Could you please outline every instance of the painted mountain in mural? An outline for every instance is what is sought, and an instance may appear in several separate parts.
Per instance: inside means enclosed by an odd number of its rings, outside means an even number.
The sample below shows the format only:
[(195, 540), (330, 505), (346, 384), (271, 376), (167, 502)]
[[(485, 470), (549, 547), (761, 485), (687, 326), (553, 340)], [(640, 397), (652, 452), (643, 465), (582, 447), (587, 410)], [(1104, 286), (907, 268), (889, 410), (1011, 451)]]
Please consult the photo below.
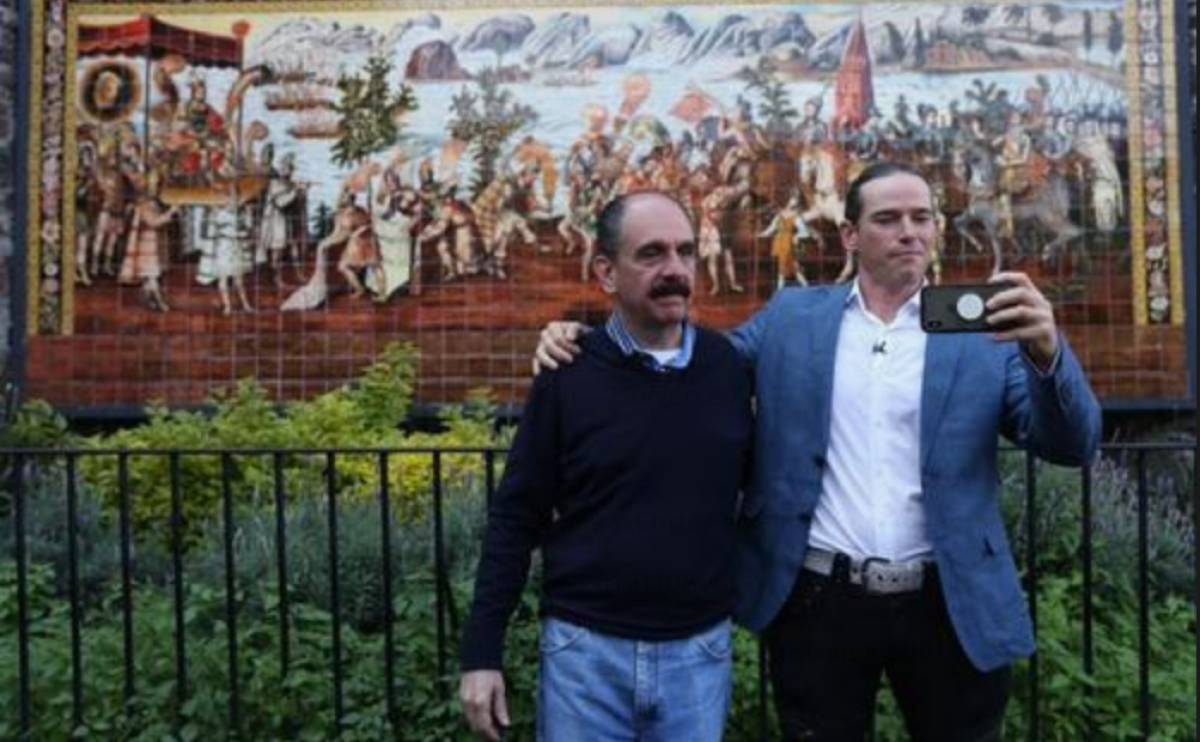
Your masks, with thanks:
[[(532, 73), (569, 70), (575, 72), (635, 65), (643, 69), (667, 69), (680, 65), (747, 65), (763, 54), (788, 63), (793, 71), (835, 71), (839, 66), (856, 19), (825, 8), (818, 12), (771, 11), (727, 13), (702, 24), (674, 10), (630, 14), (615, 22), (606, 14), (571, 11), (544, 15), (514, 12), (494, 15), (471, 25), (454, 26), (435, 13), (425, 13), (396, 24), (386, 33), (364, 26), (300, 17), (284, 22), (250, 50), (250, 61), (286, 64), (309, 58), (334, 58), (350, 66), (372, 54), (408, 62), (419, 47), (425, 55), (434, 41), (449, 47), (467, 77), (487, 66), (515, 66)], [(892, 3), (873, 6), (870, 14), (861, 18), (874, 62), (884, 69), (897, 67), (939, 69), (1047, 64), (1061, 66), (1081, 56), (1098, 56), (1110, 22), (1108, 10), (1055, 5), (908, 5)]]
[(522, 50), (526, 64), (535, 67), (551, 69), (570, 66), (576, 50), (592, 33), (591, 23), (588, 16), (577, 13), (562, 13), (552, 16), (527, 37)]
[[(862, 18), (875, 62), (884, 66), (937, 66), (936, 59), (922, 63), (930, 49), (938, 49), (948, 65), (955, 60), (976, 65), (997, 64), (1068, 64), (1083, 43), (1084, 14), (1093, 13), (1093, 40), (1105, 38), (1108, 26), (1107, 12), (1054, 5), (959, 6), (923, 6), (915, 10), (911, 5), (885, 4), (872, 7), (870, 15)], [(818, 34), (807, 55), (808, 64), (815, 69), (837, 70), (855, 22), (842, 16), (829, 23), (810, 16), (809, 23)]]
[(713, 26), (698, 33), (691, 46), (679, 61), (683, 63), (691, 63), (716, 57), (741, 58), (769, 52), (782, 45), (796, 44), (803, 48), (810, 46), (814, 38), (800, 14), (792, 12), (752, 18), (740, 15), (729, 15)]
[(415, 81), (452, 81), (468, 79), (470, 77), (460, 66), (452, 46), (443, 41), (429, 41), (414, 49), (404, 69), (405, 79)]
[(651, 68), (753, 57), (763, 53), (789, 48), (804, 52), (816, 39), (799, 13), (729, 14), (699, 29), (678, 12), (666, 11), (647, 21), (600, 25), (586, 13), (560, 12), (538, 22), (521, 13), (497, 15), (466, 29), (448, 28), (437, 14), (425, 14), (396, 25), (386, 35), (367, 27), (303, 17), (285, 21), (251, 49), (252, 62), (290, 62), (303, 55), (327, 55), (354, 59), (377, 54), (408, 60), (418, 47), (438, 40), (452, 46), (463, 65), (519, 62), (532, 69), (585, 69), (622, 66), (634, 63)]
[(309, 17), (298, 17), (286, 21), (273, 29), (267, 37), (250, 49), (248, 59), (252, 64), (265, 62), (289, 64), (295, 60), (314, 55), (331, 56), (368, 56), (386, 40), (379, 32), (361, 25), (344, 26), (336, 21), (325, 21)]
[(633, 51), (638, 63), (650, 68), (669, 68), (686, 54), (696, 35), (695, 31), (685, 18), (675, 11), (668, 11), (656, 20), (639, 39)]
[(463, 52), (491, 51), (500, 57), (521, 49), (526, 39), (534, 31), (535, 25), (532, 19), (522, 14), (509, 14), (487, 20), (475, 27), (466, 37), (458, 47)]

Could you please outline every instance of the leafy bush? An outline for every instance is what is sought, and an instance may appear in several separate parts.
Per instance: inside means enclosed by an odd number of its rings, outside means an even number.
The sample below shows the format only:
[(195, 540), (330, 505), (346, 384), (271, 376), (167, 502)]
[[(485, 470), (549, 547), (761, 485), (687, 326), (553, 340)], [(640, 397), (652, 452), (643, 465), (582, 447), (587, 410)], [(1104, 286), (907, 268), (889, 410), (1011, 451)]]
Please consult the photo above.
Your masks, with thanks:
[[(1140, 738), (1138, 671), (1138, 498), (1131, 472), (1117, 461), (1102, 458), (1091, 468), (1094, 670), (1089, 676), (1083, 668), (1083, 524), (1081, 472), (1042, 464), (1036, 468), (1037, 600), (1037, 648), (1040, 739), (1052, 742), (1086, 739), (1122, 740)], [(1151, 716), (1152, 740), (1196, 740), (1196, 651), (1193, 505), (1174, 491), (1180, 480), (1161, 478), (1149, 482), (1146, 501), (1149, 609)], [(1029, 556), (1024, 458), (1013, 456), (1002, 467), (1005, 512), (1017, 562), (1026, 567)], [(1016, 696), (1008, 717), (1008, 738), (1027, 739), (1031, 663), (1022, 661), (1015, 666), (1014, 685)], [(1164, 471), (1153, 465), (1147, 471)]]
[[(280, 409), (257, 383), (248, 380), (214, 395), (211, 413), (167, 409), (160, 405), (151, 406), (145, 425), (83, 439), (72, 437), (63, 418), (42, 402), (28, 403), (3, 433), (2, 443), (16, 447), (56, 447), (73, 443), (97, 453), (80, 457), (78, 488), (96, 493), (107, 517), (115, 519), (125, 496), (134, 533), (150, 533), (168, 545), (174, 487), (178, 489), (185, 546), (192, 547), (204, 523), (218, 517), (226, 481), (239, 513), (272, 506), (277, 477), (288, 501), (327, 497), (331, 482), (338, 501), (376, 499), (386, 476), (392, 506), (402, 520), (424, 517), (435, 482), (429, 454), (389, 455), (384, 468), (377, 450), (407, 448), (449, 451), (441, 457), (440, 483), (447, 494), (476, 489), (488, 476), (479, 454), (454, 454), (452, 449), (502, 446), (506, 439), (496, 434), (492, 420), (495, 406), (486, 393), (475, 392), (463, 406), (448, 408), (443, 417), (443, 432), (405, 434), (397, 426), (409, 413), (413, 396), (416, 353), (411, 344), (390, 345), (354, 384)], [(62, 459), (38, 460), (24, 470), (27, 482), (44, 475), (61, 477)], [(340, 453), (333, 457), (317, 452), (332, 448), (369, 451)], [(122, 474), (119, 455), (99, 452), (125, 451), (126, 472)], [(289, 451), (273, 455), (254, 450)], [(334, 465), (334, 476), (328, 477), (330, 460)], [(499, 477), (499, 460), (492, 474)], [(230, 451), (226, 459), (216, 451)]]

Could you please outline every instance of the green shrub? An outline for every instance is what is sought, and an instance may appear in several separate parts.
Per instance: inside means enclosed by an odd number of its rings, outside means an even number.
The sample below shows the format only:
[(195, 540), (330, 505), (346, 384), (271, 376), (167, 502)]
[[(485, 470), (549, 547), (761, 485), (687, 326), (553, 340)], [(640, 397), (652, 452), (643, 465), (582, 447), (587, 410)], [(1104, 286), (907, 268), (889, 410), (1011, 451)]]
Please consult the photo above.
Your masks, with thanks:
[[(114, 514), (118, 483), (113, 458), (80, 465), (77, 519), (82, 588), (85, 726), (71, 730), (70, 619), (67, 602), (66, 479), (62, 466), (44, 459), (30, 460), (25, 480), (36, 739), (160, 740), (170, 738), (217, 740), (229, 735), (224, 539), (219, 456), (182, 456), (180, 485), (185, 495), (188, 674), (193, 694), (181, 705), (175, 697), (173, 575), (169, 557), (170, 461), (164, 456), (130, 458), (130, 493), (134, 516), (135, 674), (139, 694), (127, 705), (124, 699), (119, 551)], [(441, 482), (447, 675), (439, 678), (435, 607), (433, 473), (428, 455), (394, 455), (387, 464), (392, 552), (382, 550), (379, 457), (373, 454), (339, 454), (333, 480), (339, 520), (337, 573), (341, 588), (346, 710), (342, 739), (428, 742), (468, 739), (457, 710), (456, 644), (471, 595), (486, 515), (482, 456), (443, 452)], [(281, 668), (273, 458), (240, 453), (232, 458), (233, 530), (244, 739), (330, 739), (333, 733), (331, 584), (326, 456), (284, 453), (291, 664)], [(1078, 471), (1038, 465), (1037, 478), (1039, 729), (1046, 742), (1085, 740), (1093, 724), (1099, 740), (1138, 738), (1137, 638), (1138, 634), (1136, 485), (1120, 462), (1108, 460), (1093, 469), (1095, 672), (1082, 672), (1080, 479)], [(508, 434), (496, 434), (491, 400), (481, 394), (446, 413), (442, 432), (404, 434), (393, 426), (412, 401), (412, 349), (396, 349), (367, 371), (363, 382), (280, 410), (252, 383), (216, 398), (212, 415), (155, 409), (147, 426), (85, 441), (74, 439), (49, 407), (33, 404), (4, 434), (24, 445), (74, 445), (142, 451), (153, 448), (352, 447), (472, 448), (507, 444)], [(1196, 740), (1194, 536), (1190, 497), (1182, 494), (1195, 475), (1173, 455), (1149, 482), (1151, 695), (1153, 740)], [(516, 739), (533, 739), (538, 583), (536, 570), (509, 630), (507, 683)], [(16, 739), (15, 565), (0, 564), (0, 739)], [(739, 630), (735, 638), (735, 692), (726, 738), (730, 742), (758, 740), (758, 640)], [(1013, 455), (1001, 467), (1004, 510), (1018, 563), (1025, 566), (1029, 554), (1023, 459)], [(398, 705), (395, 728), (384, 714), (384, 560), (391, 568)], [(1006, 739), (1025, 739), (1028, 732), (1029, 663), (1017, 663)], [(898, 742), (906, 738), (892, 699), (884, 693), (877, 721), (878, 742)], [(0, 508), (0, 553), (12, 554), (12, 524)]]

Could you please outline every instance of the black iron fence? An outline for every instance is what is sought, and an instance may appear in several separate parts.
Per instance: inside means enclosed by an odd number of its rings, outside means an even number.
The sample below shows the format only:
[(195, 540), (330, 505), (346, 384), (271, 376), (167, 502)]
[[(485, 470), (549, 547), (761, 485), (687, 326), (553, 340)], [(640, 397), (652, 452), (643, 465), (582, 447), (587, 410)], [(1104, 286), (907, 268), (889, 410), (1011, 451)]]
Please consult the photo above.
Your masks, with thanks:
[[(286, 738), (335, 738), (368, 715), (379, 715), (378, 738), (438, 739), (438, 733), (406, 734), (425, 722), (454, 730), (455, 646), (486, 511), (505, 457), (504, 449), (406, 450), (0, 450), (6, 484), (0, 492), (0, 669), (0, 739), (62, 739), (89, 729), (90, 738), (108, 738), (114, 697), (130, 715), (148, 693), (166, 699), (155, 711), (174, 739), (204, 738), (196, 716), (216, 714), (226, 738), (254, 739), (266, 672), (283, 695), (315, 681), (326, 708), (290, 709), (278, 727)], [(1121, 683), (1133, 705), (1118, 712), (1126, 739), (1180, 734), (1164, 714), (1157, 671), (1177, 674), (1181, 651), (1191, 655), (1190, 673), (1160, 682), (1191, 691), (1171, 702), (1192, 719), (1180, 738), (1195, 739), (1194, 442), (1108, 445), (1098, 465), (1082, 471), (1055, 469), (1019, 452), (1005, 451), (1005, 508), (1039, 635), (1039, 654), (1020, 667), (1016, 704), (1018, 736), (1038, 741), (1057, 714), (1085, 712), (1070, 722), (1084, 740), (1107, 736), (1106, 716), (1094, 712), (1111, 682)], [(761, 649), (743, 636), (743, 682), (732, 722), (737, 739), (769, 739), (772, 732)], [(1105, 682), (1098, 664), (1116, 644), (1124, 644), (1131, 674)], [(1131, 607), (1122, 631), (1105, 615), (1123, 594)], [(1182, 648), (1161, 637), (1156, 621), (1182, 622), (1171, 636), (1184, 637)], [(315, 737), (303, 730), (321, 714), (332, 722)], [(105, 630), (109, 639), (88, 644), (89, 633)], [(99, 672), (119, 691), (88, 680)], [(409, 702), (411, 693), (423, 693), (419, 714)], [(516, 663), (533, 664), (532, 656), (509, 653)]]

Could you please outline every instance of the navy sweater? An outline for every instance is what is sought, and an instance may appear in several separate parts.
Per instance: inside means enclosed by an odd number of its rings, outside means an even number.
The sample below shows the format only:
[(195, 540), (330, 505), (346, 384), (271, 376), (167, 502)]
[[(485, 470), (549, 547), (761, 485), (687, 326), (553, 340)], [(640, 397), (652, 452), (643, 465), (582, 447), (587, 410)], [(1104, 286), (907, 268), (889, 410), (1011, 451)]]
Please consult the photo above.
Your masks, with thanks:
[(462, 670), (501, 669), (505, 630), (525, 584), (533, 550), (540, 546), (543, 553), (542, 613), (614, 636), (643, 640), (668, 640), (692, 635), (731, 615), (734, 595), (735, 505), (748, 462), (752, 425), (749, 373), (724, 337), (698, 328), (693, 358), (685, 370), (663, 373), (647, 369), (642, 360), (624, 356), (603, 330), (584, 337), (584, 352), (571, 366), (538, 376), (526, 404), (502, 482), (493, 501), (476, 582), (475, 599), (462, 643)]

